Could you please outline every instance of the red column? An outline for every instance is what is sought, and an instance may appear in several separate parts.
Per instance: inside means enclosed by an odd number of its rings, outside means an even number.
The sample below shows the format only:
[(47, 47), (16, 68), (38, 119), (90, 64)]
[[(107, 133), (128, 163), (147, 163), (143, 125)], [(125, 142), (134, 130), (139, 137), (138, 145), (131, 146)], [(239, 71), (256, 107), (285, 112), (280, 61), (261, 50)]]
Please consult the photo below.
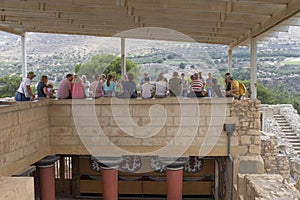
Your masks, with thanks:
[(102, 170), (102, 185), (103, 199), (106, 200), (118, 200), (118, 170), (113, 168), (109, 168), (103, 167)]
[(181, 167), (179, 168), (167, 168), (166, 172), (167, 184), (167, 200), (182, 200), (182, 196), (183, 174), (183, 168)]
[(55, 178), (54, 165), (49, 165), (51, 166), (38, 166), (39, 177), (40, 187), (40, 199), (43, 200), (55, 200)]
[(43, 200), (55, 200), (55, 174), (54, 163), (61, 157), (54, 155), (49, 155), (44, 158), (36, 163), (37, 168), (38, 166), (38, 171), (40, 187), (40, 199)]

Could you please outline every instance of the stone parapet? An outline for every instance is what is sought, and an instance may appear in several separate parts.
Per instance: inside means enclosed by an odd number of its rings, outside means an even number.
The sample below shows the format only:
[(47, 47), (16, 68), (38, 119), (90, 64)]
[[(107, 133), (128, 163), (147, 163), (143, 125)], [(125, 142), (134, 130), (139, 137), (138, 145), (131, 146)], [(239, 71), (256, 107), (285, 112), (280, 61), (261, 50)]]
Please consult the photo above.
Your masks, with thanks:
[[(233, 100), (229, 98), (223, 99), (213, 99), (207, 98), (199, 99), (175, 98), (153, 99), (132, 99), (104, 98), (95, 100), (76, 100), (50, 101), (50, 141), (54, 154), (61, 152), (67, 154), (74, 153), (74, 149), (84, 145), (88, 149), (80, 148), (84, 151), (76, 154), (85, 154), (90, 153), (94, 155), (93, 151), (99, 152), (104, 156), (108, 156), (132, 154), (154, 155), (159, 154), (161, 149), (168, 155), (175, 156), (204, 155), (217, 156), (226, 155), (227, 149), (227, 138), (226, 134), (223, 130), (224, 123), (237, 123), (238, 118), (230, 116), (230, 107)], [(238, 154), (238, 136), (232, 136), (232, 154)]]

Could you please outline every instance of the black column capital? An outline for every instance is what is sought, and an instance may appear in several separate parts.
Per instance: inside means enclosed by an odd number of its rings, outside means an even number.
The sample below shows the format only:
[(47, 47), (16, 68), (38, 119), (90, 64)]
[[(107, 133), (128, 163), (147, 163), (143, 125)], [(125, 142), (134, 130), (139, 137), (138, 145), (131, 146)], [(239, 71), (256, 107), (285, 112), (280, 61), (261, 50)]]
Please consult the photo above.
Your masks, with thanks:
[(61, 156), (54, 155), (50, 155), (45, 157), (39, 161), (35, 163), (36, 166), (41, 168), (45, 168), (54, 166), (54, 164), (60, 157)]

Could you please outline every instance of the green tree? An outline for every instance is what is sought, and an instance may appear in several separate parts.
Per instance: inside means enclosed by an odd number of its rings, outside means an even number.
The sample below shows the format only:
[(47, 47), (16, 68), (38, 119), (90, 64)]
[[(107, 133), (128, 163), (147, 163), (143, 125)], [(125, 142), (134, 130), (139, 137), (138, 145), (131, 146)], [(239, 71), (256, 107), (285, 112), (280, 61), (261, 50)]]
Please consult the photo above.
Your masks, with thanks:
[[(275, 102), (274, 98), (272, 94), (273, 94), (272, 90), (265, 88), (261, 83), (257, 83), (257, 99), (259, 99), (260, 100), (262, 104), (274, 104)], [(242, 82), (243, 82), (247, 89), (247, 96), (249, 96), (250, 97), (251, 95), (250, 80), (246, 80), (244, 81), (238, 80)]]
[(75, 66), (75, 70), (74, 70), (76, 74), (78, 73), (82, 65), (83, 64), (78, 63), (80, 64), (76, 64)]
[(5, 76), (0, 78), (0, 98), (9, 97), (13, 97), (15, 94), (22, 80), (23, 79), (19, 76), (15, 75), (11, 76)]
[[(93, 80), (95, 74), (111, 74), (115, 76), (119, 81), (121, 77), (121, 58), (113, 55), (97, 55), (92, 57), (90, 61), (82, 64), (78, 72), (79, 76), (80, 75), (86, 74), (88, 80)], [(126, 72), (129, 73), (134, 73), (132, 74), (137, 78), (140, 72), (140, 67), (135, 63), (130, 60), (126, 59)]]

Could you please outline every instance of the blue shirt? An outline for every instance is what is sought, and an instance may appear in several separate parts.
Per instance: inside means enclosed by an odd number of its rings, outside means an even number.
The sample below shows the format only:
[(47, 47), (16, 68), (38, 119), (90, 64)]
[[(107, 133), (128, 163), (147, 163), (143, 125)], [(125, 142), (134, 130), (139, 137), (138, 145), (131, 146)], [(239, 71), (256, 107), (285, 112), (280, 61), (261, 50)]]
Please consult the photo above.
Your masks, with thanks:
[(45, 84), (41, 82), (39, 82), (37, 88), (38, 97), (47, 97), (43, 90), (44, 87), (47, 87), (46, 84)]

